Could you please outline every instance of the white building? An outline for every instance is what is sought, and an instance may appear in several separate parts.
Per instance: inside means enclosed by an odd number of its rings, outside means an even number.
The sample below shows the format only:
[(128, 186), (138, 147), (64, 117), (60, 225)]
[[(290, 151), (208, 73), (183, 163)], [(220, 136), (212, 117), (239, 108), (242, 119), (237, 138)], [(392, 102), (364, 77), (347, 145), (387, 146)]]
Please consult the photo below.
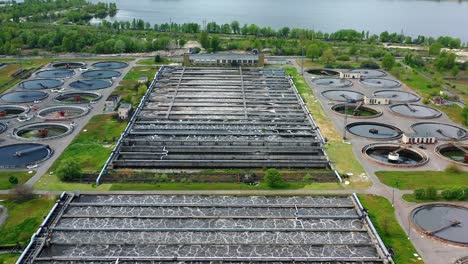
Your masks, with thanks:
[(364, 104), (369, 105), (389, 105), (391, 103), (390, 98), (385, 98), (373, 97), (369, 97), (365, 96), (364, 99)]
[(359, 79), (361, 78), (361, 74), (360, 73), (352, 72), (340, 72), (340, 78), (345, 79)]
[(425, 136), (416, 134), (412, 134), (404, 133), (402, 137), (402, 142), (405, 144), (435, 144), (437, 141), (436, 137), (430, 136)]

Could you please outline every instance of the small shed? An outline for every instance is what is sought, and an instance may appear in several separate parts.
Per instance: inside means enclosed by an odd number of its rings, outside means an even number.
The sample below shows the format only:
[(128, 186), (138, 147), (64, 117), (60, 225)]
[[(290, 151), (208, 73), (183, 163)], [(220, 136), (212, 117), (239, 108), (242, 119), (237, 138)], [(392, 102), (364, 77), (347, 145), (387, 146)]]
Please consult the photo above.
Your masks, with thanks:
[(132, 111), (132, 105), (128, 103), (121, 103), (118, 109), (118, 113), (119, 117), (121, 120), (125, 120), (129, 119), (131, 111)]
[(120, 102), (121, 100), (121, 96), (117, 95), (111, 95), (106, 99), (105, 104), (105, 109), (104, 109), (106, 112), (110, 112), (115, 111), (115, 110)]

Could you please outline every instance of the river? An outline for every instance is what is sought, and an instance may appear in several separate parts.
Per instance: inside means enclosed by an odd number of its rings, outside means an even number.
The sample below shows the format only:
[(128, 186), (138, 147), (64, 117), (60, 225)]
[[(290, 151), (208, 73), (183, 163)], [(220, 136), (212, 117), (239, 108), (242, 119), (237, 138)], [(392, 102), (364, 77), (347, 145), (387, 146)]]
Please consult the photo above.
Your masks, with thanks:
[(118, 14), (112, 20), (131, 20), (135, 18), (142, 19), (153, 24), (159, 24), (172, 21), (177, 23), (194, 22), (201, 24), (203, 20), (221, 23), (229, 23), (237, 19), (241, 24), (252, 23), (262, 26), (267, 26), (277, 29), (284, 26), (320, 30), (324, 32), (333, 32), (340, 29), (368, 30), (372, 33), (379, 33), (386, 30), (413, 36), (422, 35), (435, 37), (445, 35), (460, 38), (464, 41), (468, 41), (468, 1), (432, 0), (287, 0), (147, 0), (90, 0), (94, 2), (116, 2), (119, 9)]

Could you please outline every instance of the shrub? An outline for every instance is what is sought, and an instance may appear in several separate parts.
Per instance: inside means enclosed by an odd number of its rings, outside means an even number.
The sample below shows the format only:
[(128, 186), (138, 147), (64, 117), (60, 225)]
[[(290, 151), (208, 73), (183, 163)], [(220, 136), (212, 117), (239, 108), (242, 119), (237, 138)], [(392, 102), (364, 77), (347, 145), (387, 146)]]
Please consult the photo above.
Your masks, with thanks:
[(426, 199), (430, 200), (434, 200), (437, 199), (438, 193), (437, 195), (437, 190), (433, 187), (427, 187), (425, 191), (426, 197)]
[(303, 178), (304, 181), (309, 182), (314, 180), (312, 179), (314, 179), (312, 175), (307, 174), (307, 176), (306, 174)]
[(56, 173), (58, 177), (61, 181), (69, 181), (79, 179), (82, 177), (82, 170), (80, 164), (76, 161), (72, 159), (69, 159), (64, 161), (57, 167)]
[(378, 63), (371, 61), (363, 61), (361, 64), (361, 68), (374, 69), (379, 69), (380, 67)]
[(350, 57), (347, 55), (341, 55), (337, 57), (337, 60), (342, 61), (350, 61)]
[(413, 193), (413, 195), (414, 195), (416, 199), (421, 200), (427, 199), (426, 198), (426, 193), (424, 189), (415, 189)]
[(33, 190), (30, 186), (24, 185), (17, 185), (10, 193), (10, 199), (11, 199), (17, 202), (23, 202), (31, 200), (34, 198)]
[(463, 172), (461, 168), (455, 164), (451, 164), (446, 167), (445, 172), (452, 173), (461, 173)]
[(442, 197), (447, 200), (462, 200), (464, 195), (463, 194), (463, 189), (459, 188), (454, 188), (450, 189), (447, 189), (442, 191)]
[(284, 183), (283, 180), (283, 179), (280, 173), (277, 169), (268, 169), (265, 174), (264, 179), (265, 182), (269, 187), (274, 188), (282, 187)]
[(15, 176), (10, 176), (9, 178), (9, 182), (14, 185), (17, 185), (19, 182), (17, 177)]
[(160, 182), (165, 182), (169, 181), (169, 178), (167, 174), (160, 174), (158, 178)]
[(162, 61), (162, 59), (160, 55), (158, 53), (155, 57), (154, 61), (156, 62), (154, 63), (161, 63)]

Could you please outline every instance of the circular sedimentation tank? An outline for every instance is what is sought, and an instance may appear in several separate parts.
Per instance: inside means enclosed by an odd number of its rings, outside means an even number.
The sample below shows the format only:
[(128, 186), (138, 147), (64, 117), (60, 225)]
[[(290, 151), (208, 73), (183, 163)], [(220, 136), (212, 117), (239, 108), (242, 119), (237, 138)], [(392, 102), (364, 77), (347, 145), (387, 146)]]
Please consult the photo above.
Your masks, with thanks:
[(82, 77), (88, 79), (108, 79), (115, 78), (121, 76), (121, 73), (117, 71), (111, 70), (90, 70), (92, 71), (87, 71), (83, 73), (82, 72)]
[(412, 104), (394, 104), (396, 105), (391, 105), (389, 108), (392, 113), (405, 117), (411, 118), (426, 119), (430, 119), (439, 117), (443, 114), (440, 111), (434, 108), (422, 105)]
[(101, 94), (92, 92), (71, 92), (69, 93), (65, 93), (57, 96), (54, 100), (55, 100), (62, 103), (75, 104), (86, 104), (96, 102), (100, 100), (102, 96)]
[(427, 155), (421, 151), (410, 147), (405, 145), (393, 144), (371, 144), (364, 147), (362, 151), (363, 155), (371, 160), (380, 164), (389, 166), (398, 167), (414, 167), (421, 166), (427, 163), (429, 159)]
[(452, 263), (455, 264), (468, 264), (468, 256), (464, 257), (463, 257), (459, 259), (458, 259), (454, 262)]
[(339, 78), (318, 78), (313, 80), (314, 83), (320, 86), (323, 86), (335, 88), (341, 88), (350, 87), (352, 86), (352, 82), (348, 80)]
[(0, 123), (0, 134), (6, 131), (8, 127), (7, 126), (6, 124), (2, 123)]
[(418, 207), (411, 212), (411, 220), (418, 230), (420, 232), (428, 236), (441, 241), (452, 243), (464, 246), (468, 246), (468, 208), (460, 206), (448, 204), (430, 204)]
[(51, 78), (60, 79), (69, 78), (75, 75), (75, 71), (70, 69), (55, 69), (53, 70), (44, 70), (36, 73), (36, 76), (42, 78)]
[(341, 72), (330, 69), (307, 69), (306, 72), (313, 75), (324, 76), (339, 76)]
[(54, 139), (65, 136), (71, 133), (73, 129), (72, 127), (64, 124), (56, 123), (36, 123), (34, 124), (29, 124), (18, 128), (14, 130), (13, 134), (18, 138), (22, 139), (37, 140), (35, 139), (47, 140)]
[(94, 67), (100, 69), (120, 69), (124, 68), (128, 66), (128, 64), (124, 62), (112, 61), (108, 61), (106, 62), (98, 62), (91, 65)]
[(450, 144), (445, 144), (437, 146), (435, 150), (437, 154), (441, 156), (443, 158), (451, 162), (453, 162), (463, 166), (468, 166), (468, 145), (458, 144), (448, 143)]
[(341, 90), (328, 90), (321, 93), (324, 97), (330, 100), (335, 101), (343, 102), (352, 101), (360, 101), (364, 99), (364, 94), (357, 92), (353, 91)]
[(5, 119), (14, 118), (22, 114), (24, 114), (28, 112), (29, 110), (29, 108), (24, 106), (16, 105), (0, 105), (0, 119)]
[(384, 72), (380, 70), (374, 69), (356, 69), (348, 71), (354, 73), (358, 73), (360, 74), (362, 78), (377, 78), (386, 76), (388, 75)]
[(63, 81), (56, 79), (34, 79), (36, 80), (31, 80), (25, 81), (20, 83), (19, 86), (20, 87), (27, 90), (36, 90), (51, 89), (59, 87), (63, 85)]
[(81, 90), (98, 90), (107, 88), (111, 86), (112, 86), (112, 82), (107, 80), (97, 79), (91, 79), (87, 80), (81, 80), (75, 81), (69, 84), (70, 87), (74, 89)]
[(371, 139), (380, 140), (390, 140), (397, 139), (401, 137), (403, 132), (396, 127), (389, 125), (381, 123), (371, 122), (356, 122), (350, 124), (346, 126), (346, 130), (352, 134), (358, 136)]
[(339, 114), (344, 115), (348, 115), (349, 117), (366, 119), (364, 118), (374, 118), (382, 115), (382, 111), (366, 106), (361, 105), (357, 104), (337, 104), (332, 107), (332, 110)]
[(378, 91), (374, 93), (375, 98), (376, 97), (383, 98), (390, 98), (391, 102), (394, 103), (409, 103), (416, 102), (420, 100), (419, 96), (414, 94), (402, 91), (388, 90), (381, 90), (383, 91)]
[(40, 144), (32, 143), (26, 144), (17, 144), (2, 146), (0, 148), (0, 168), (23, 168), (29, 165), (36, 164), (46, 160), (52, 155), (53, 151), (49, 146)]
[(86, 67), (86, 63), (82, 62), (55, 62), (50, 64), (52, 68), (65, 69), (74, 69), (79, 68)]
[(73, 106), (52, 106), (54, 107), (49, 107), (41, 110), (36, 113), (37, 116), (42, 119), (50, 121), (55, 121), (72, 119), (81, 117), (85, 115), (90, 111), (87, 107)]
[(368, 87), (372, 88), (391, 89), (397, 88), (401, 86), (401, 83), (395, 80), (380, 78), (368, 78), (360, 80), (360, 83)]
[(48, 97), (48, 94), (43, 92), (37, 91), (19, 91), (17, 92), (13, 92), (5, 94), (4, 95), (0, 97), (4, 102), (13, 103), (26, 103), (44, 100)]
[(468, 135), (465, 129), (454, 125), (442, 123), (432, 122), (424, 122), (420, 123), (416, 123), (411, 126), (412, 130), (416, 132), (416, 134), (424, 136), (430, 136), (435, 137), (440, 140), (456, 140), (456, 141), (465, 139)]

